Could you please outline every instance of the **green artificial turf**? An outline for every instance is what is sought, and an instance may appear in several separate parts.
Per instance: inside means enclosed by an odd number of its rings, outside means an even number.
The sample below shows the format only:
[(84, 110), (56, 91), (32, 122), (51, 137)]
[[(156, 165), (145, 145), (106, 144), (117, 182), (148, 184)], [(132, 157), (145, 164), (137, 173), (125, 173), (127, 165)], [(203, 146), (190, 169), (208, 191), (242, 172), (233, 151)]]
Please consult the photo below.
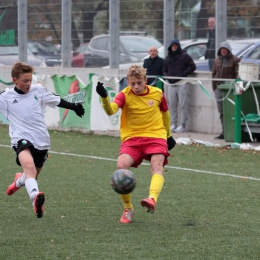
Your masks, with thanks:
[[(145, 164), (136, 169), (131, 168), (137, 179), (137, 185), (132, 195), (135, 214), (132, 223), (126, 225), (119, 222), (123, 209), (119, 195), (114, 192), (110, 186), (110, 178), (115, 169), (120, 141), (119, 137), (98, 136), (72, 132), (50, 131), (51, 139), (51, 151), (38, 179), (39, 189), (45, 193), (46, 199), (43, 219), (39, 219), (35, 217), (26, 191), (24, 187), (11, 196), (6, 196), (6, 189), (13, 180), (14, 174), (22, 169), (15, 164), (15, 153), (8, 147), (0, 146), (1, 177), (0, 188), (0, 260), (61, 259), (179, 259), (222, 259), (235, 260), (260, 259), (260, 209), (259, 205), (260, 199), (260, 153), (255, 151), (230, 150), (200, 146), (176, 146), (171, 152), (169, 163), (164, 172), (165, 182), (154, 214), (147, 214), (140, 204), (140, 200), (148, 196), (150, 180), (150, 167)], [(0, 145), (9, 145), (8, 127), (1, 125)]]

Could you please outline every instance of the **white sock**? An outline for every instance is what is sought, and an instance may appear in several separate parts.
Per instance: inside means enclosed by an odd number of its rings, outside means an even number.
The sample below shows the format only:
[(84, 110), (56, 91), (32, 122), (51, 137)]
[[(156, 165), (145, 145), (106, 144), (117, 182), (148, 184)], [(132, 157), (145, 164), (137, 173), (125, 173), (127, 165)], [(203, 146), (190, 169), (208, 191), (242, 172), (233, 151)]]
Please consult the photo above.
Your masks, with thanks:
[(23, 173), (23, 175), (16, 180), (16, 187), (18, 187), (18, 188), (25, 185), (25, 173)]
[(32, 205), (35, 197), (39, 192), (37, 181), (33, 178), (29, 178), (25, 180), (25, 187), (32, 203)]

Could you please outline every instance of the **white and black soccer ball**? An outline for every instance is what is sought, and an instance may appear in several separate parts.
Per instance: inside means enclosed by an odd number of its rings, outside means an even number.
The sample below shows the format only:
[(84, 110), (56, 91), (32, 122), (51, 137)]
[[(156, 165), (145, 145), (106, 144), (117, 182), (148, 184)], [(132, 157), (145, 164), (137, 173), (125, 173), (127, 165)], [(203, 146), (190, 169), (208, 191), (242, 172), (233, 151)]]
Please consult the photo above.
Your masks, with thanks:
[(126, 169), (119, 169), (114, 172), (111, 178), (111, 186), (113, 189), (115, 191), (120, 194), (126, 194), (131, 193), (134, 189), (136, 185), (136, 179), (133, 173), (130, 171)]

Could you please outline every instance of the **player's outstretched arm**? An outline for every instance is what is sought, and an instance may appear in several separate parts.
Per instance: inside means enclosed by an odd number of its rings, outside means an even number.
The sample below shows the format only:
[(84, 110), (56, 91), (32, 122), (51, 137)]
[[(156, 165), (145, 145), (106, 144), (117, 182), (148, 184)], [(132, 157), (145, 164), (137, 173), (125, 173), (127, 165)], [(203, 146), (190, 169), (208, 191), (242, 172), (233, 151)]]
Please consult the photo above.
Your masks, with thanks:
[(102, 105), (107, 115), (111, 116), (111, 115), (115, 114), (118, 110), (119, 109), (118, 105), (114, 102), (110, 103), (110, 100), (108, 96), (107, 97), (107, 92), (105, 88), (101, 82), (98, 82), (96, 87), (96, 91), (97, 93), (101, 98)]
[(81, 103), (72, 103), (65, 101), (67, 100), (61, 99), (60, 104), (59, 102), (58, 107), (60, 107), (72, 110), (80, 117), (84, 116), (85, 110)]

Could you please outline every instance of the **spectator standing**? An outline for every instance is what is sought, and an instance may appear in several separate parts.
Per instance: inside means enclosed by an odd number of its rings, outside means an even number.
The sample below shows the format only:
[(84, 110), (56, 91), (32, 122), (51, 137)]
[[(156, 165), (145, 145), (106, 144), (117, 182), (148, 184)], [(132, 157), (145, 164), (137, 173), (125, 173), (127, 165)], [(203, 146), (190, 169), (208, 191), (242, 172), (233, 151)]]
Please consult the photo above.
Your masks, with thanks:
[[(146, 75), (149, 76), (149, 75), (154, 76), (154, 75), (159, 76), (163, 76), (162, 71), (164, 59), (158, 56), (158, 50), (155, 46), (151, 46), (149, 49), (148, 53), (150, 56), (149, 58), (145, 59), (144, 58), (143, 66), (146, 70)], [(147, 77), (147, 84), (150, 85), (154, 85), (156, 84), (155, 79), (157, 78), (153, 78)]]
[[(234, 79), (239, 77), (238, 76), (238, 71), (240, 59), (236, 57), (236, 56), (232, 54), (232, 50), (230, 44), (226, 42), (222, 42), (219, 49), (217, 53), (217, 57), (214, 63), (212, 73), (212, 78)], [(223, 98), (221, 90), (218, 89), (217, 86), (225, 82), (223, 81), (213, 81), (212, 84), (213, 89), (217, 103), (217, 108), (220, 115), (220, 119), (222, 127), (222, 133), (218, 136), (214, 138), (219, 139), (224, 139), (224, 132), (223, 111), (223, 102), (218, 100), (220, 100)]]
[[(169, 107), (171, 119), (171, 132), (184, 132), (186, 129), (186, 124), (188, 119), (189, 97), (189, 84), (177, 84), (168, 88)], [(190, 55), (183, 51), (180, 45), (179, 40), (175, 39), (171, 41), (171, 42), (168, 48), (168, 54), (164, 61), (163, 72), (163, 76), (176, 77), (186, 77), (194, 72), (196, 68), (196, 66), (193, 60)], [(178, 101), (180, 105), (181, 117), (180, 124), (178, 127)], [(173, 84), (179, 81), (179, 79), (168, 79), (169, 83)]]
[(215, 58), (215, 48), (216, 50), (215, 43), (215, 17), (209, 17), (208, 20), (208, 25), (209, 29), (208, 32), (208, 36), (207, 49), (205, 55), (205, 59), (208, 59), (209, 66), (210, 70), (212, 70)]

